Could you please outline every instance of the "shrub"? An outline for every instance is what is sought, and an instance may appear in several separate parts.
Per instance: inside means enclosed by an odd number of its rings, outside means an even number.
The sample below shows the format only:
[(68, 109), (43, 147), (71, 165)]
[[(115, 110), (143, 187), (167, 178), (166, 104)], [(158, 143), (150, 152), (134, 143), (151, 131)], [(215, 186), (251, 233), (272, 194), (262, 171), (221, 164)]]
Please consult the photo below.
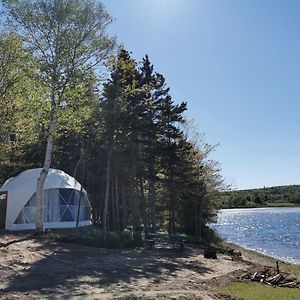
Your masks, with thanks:
[(56, 240), (64, 242), (75, 243), (92, 247), (107, 248), (118, 249), (127, 248), (131, 248), (141, 246), (141, 241), (135, 240), (129, 236), (123, 236), (116, 232), (108, 231), (106, 240), (103, 239), (103, 231), (93, 226), (87, 226), (85, 227), (81, 227), (77, 229), (52, 230), (47, 232), (47, 236)]

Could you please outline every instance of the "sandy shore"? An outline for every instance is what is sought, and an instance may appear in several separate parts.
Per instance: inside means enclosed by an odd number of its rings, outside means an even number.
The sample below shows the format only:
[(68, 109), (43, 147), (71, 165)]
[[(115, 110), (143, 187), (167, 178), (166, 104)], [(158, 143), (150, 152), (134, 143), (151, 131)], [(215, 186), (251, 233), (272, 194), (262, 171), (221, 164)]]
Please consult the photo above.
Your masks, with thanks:
[(253, 264), (269, 266), (276, 266), (276, 261), (280, 262), (281, 263), (287, 263), (283, 261), (267, 255), (257, 252), (253, 250), (250, 250), (236, 244), (227, 242), (222, 242), (225, 247), (234, 249), (236, 251), (240, 251), (242, 255), (243, 260), (250, 262)]
[(200, 299), (214, 300), (218, 299), (213, 292), (214, 287), (236, 279), (243, 273), (253, 267), (265, 265), (276, 266), (274, 259), (232, 244), (227, 246), (241, 251), (243, 259), (233, 260), (231, 256), (225, 253), (218, 253), (218, 259), (204, 259), (203, 250), (193, 246), (189, 246), (182, 252), (175, 249), (154, 249), (153, 251), (141, 249), (127, 250), (110, 250), (86, 247), (80, 245), (38, 240), (29, 235), (0, 233), (0, 299), (42, 299), (55, 298), (82, 299)]

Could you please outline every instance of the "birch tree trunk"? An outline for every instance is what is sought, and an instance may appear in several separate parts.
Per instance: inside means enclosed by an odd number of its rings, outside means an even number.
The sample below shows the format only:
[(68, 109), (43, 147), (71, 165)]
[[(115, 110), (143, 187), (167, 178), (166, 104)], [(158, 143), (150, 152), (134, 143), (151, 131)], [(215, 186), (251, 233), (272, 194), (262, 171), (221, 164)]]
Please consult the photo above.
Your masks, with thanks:
[(57, 122), (57, 118), (56, 114), (57, 114), (55, 105), (52, 104), (50, 120), (49, 128), (49, 132), (47, 142), (45, 158), (43, 168), (39, 176), (37, 181), (36, 202), (36, 231), (41, 232), (45, 231), (44, 230), (43, 213), (43, 190), (44, 184), (50, 168), (53, 150), (53, 144), (54, 142), (53, 135), (56, 129)]

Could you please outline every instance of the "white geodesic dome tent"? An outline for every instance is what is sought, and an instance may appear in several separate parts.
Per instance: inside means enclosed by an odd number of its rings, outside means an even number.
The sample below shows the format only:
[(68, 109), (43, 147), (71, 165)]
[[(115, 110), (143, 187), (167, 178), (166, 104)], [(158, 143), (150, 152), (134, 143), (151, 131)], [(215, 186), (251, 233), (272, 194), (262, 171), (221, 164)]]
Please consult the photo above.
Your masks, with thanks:
[[(78, 181), (61, 170), (54, 169), (50, 169), (44, 185), (43, 213), (44, 223), (44, 228), (71, 228), (76, 227), (77, 219), (79, 214), (79, 226), (91, 225), (91, 206), (88, 199), (87, 194)], [(0, 192), (6, 192), (7, 196), (5, 227), (8, 230), (27, 230), (36, 228), (35, 219), (36, 197), (37, 180), (42, 169), (38, 168), (25, 171), (7, 180), (1, 188)]]

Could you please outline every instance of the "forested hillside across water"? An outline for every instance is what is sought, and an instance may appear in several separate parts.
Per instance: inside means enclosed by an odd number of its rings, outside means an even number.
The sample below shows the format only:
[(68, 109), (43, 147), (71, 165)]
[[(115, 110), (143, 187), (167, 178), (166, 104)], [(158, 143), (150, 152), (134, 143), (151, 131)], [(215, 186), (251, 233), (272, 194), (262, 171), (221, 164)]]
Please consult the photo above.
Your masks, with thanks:
[(296, 206), (300, 205), (300, 185), (289, 185), (287, 186), (281, 186), (267, 187), (256, 189), (241, 190), (231, 191), (220, 193), (216, 206), (220, 208), (227, 208), (250, 207), (273, 206)]
[[(61, 169), (78, 179), (87, 190), (92, 206), (92, 219), (94, 224), (104, 229), (119, 232), (129, 226), (138, 231), (142, 228), (147, 232), (162, 229), (171, 233), (184, 232), (200, 235), (204, 226), (215, 213), (213, 204), (223, 184), (217, 163), (209, 159), (209, 153), (215, 148), (205, 143), (190, 124), (185, 115), (188, 105), (178, 99), (173, 100), (164, 76), (155, 70), (148, 56), (139, 61), (135, 60), (129, 51), (117, 45), (116, 38), (107, 36), (106, 29), (112, 19), (99, 1), (4, 1), (5, 9), (3, 17), (8, 16), (12, 25), (0, 34), (0, 186), (7, 179), (26, 169), (40, 167)], [(37, 204), (40, 198), (37, 192)]]

